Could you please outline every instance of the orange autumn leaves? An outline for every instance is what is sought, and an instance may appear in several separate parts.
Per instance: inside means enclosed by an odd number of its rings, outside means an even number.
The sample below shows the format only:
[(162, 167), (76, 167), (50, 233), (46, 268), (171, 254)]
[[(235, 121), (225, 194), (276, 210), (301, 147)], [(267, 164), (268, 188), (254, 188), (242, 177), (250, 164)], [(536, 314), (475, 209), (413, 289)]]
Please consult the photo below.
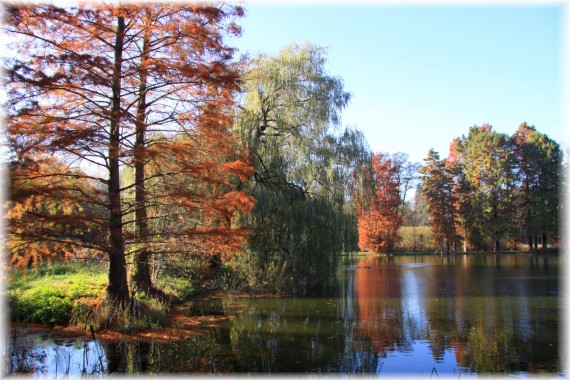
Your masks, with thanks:
[[(29, 160), (19, 165), (13, 164), (10, 169), (10, 182), (11, 198), (6, 204), (5, 218), (9, 221), (9, 238), (6, 242), (6, 247), (10, 253), (10, 264), (17, 268), (45, 261), (50, 261), (76, 256), (84, 256), (89, 249), (97, 251), (101, 248), (98, 243), (104, 221), (101, 215), (94, 211), (97, 203), (102, 201), (102, 194), (90, 178), (86, 178), (80, 173), (71, 169), (53, 157), (44, 158), (34, 157), (33, 161)], [(76, 243), (77, 238), (84, 241), (80, 248)]]
[(390, 158), (380, 153), (372, 154), (369, 164), (365, 166), (359, 191), (357, 213), (358, 217), (359, 245), (361, 250), (376, 252), (387, 252), (392, 251), (398, 242), (397, 232), (402, 220), (402, 215), (400, 211), (401, 199), (399, 187), (400, 183), (397, 166), (395, 166)]
[[(76, 256), (88, 249), (89, 255), (105, 253), (111, 258), (129, 255), (144, 247), (154, 253), (235, 254), (248, 233), (240, 226), (239, 217), (250, 212), (254, 201), (238, 185), (247, 181), (253, 170), (245, 155), (236, 149), (237, 144), (231, 132), (235, 95), (238, 90), (238, 75), (232, 56), (234, 49), (226, 45), (225, 37), (241, 32), (233, 20), (244, 13), (239, 6), (87, 6), (63, 8), (37, 5), (6, 8), (4, 16), (13, 54), (5, 63), (8, 98), (6, 119), (9, 144), (10, 186), (11, 199), (8, 205), (8, 238), (14, 266), (38, 262), (45, 256), (63, 257), (70, 253)], [(129, 170), (137, 174), (128, 180), (124, 176)], [(36, 163), (42, 166), (34, 172), (30, 170)], [(111, 266), (122, 267), (122, 262)]]

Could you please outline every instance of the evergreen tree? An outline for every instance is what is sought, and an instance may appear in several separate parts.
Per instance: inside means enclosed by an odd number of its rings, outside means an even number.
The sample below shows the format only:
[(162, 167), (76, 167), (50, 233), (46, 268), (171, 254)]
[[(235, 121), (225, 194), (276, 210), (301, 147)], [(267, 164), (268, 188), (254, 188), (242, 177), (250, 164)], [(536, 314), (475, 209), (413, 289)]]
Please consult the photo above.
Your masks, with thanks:
[(457, 245), (459, 238), (456, 232), (456, 219), (455, 200), (453, 192), (454, 183), (452, 174), (447, 166), (445, 160), (441, 160), (438, 153), (431, 149), (426, 157), (424, 166), (420, 170), (422, 186), (421, 191), (426, 200), (426, 205), (427, 211), (430, 216), (430, 225), (434, 235), (434, 243), (439, 246), (448, 251), (453, 249), (457, 251)]
[(517, 218), (530, 250), (538, 249), (538, 240), (542, 240), (542, 248), (546, 250), (549, 237), (556, 237), (558, 233), (560, 206), (560, 182), (562, 155), (559, 145), (545, 135), (537, 131), (535, 127), (522, 123), (512, 137), (513, 149), (517, 171), (517, 182), (518, 188), (516, 202), (518, 213)]

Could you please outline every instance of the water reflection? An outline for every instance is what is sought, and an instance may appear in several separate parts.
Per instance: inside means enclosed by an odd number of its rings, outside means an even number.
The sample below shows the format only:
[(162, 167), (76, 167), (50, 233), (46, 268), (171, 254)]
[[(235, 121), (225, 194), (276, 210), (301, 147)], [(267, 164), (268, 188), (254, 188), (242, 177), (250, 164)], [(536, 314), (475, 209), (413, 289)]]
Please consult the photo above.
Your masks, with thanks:
[[(85, 352), (95, 353), (95, 349), (105, 350), (98, 365), (97, 355), (89, 358), (87, 370), (95, 373), (103, 367), (106, 373), (230, 373), (258, 372), (265, 373), (352, 373), (385, 374), (404, 373), (428, 376), (433, 373), (459, 375), (494, 373), (556, 373), (562, 371), (558, 355), (559, 313), (558, 257), (517, 255), (492, 256), (460, 256), (443, 258), (432, 256), (366, 258), (343, 263), (338, 278), (310, 296), (287, 298), (228, 298), (190, 303), (185, 311), (190, 315), (201, 314), (226, 315), (231, 318), (220, 322), (206, 334), (182, 341), (165, 344), (124, 341), (120, 343), (93, 346)], [(76, 371), (81, 371), (82, 356), (73, 356), (62, 351), (58, 355), (57, 371), (68, 371), (77, 361)], [(53, 371), (52, 352), (42, 358), (35, 345), (38, 367)]]
[(37, 376), (41, 375), (52, 378), (67, 377), (71, 375), (87, 375), (91, 376), (104, 374), (108, 368), (104, 348), (96, 342), (91, 341), (60, 339), (56, 340), (40, 335), (32, 335), (18, 338), (11, 348), (11, 355), (5, 368), (6, 372), (10, 374), (19, 373), (30, 373)]

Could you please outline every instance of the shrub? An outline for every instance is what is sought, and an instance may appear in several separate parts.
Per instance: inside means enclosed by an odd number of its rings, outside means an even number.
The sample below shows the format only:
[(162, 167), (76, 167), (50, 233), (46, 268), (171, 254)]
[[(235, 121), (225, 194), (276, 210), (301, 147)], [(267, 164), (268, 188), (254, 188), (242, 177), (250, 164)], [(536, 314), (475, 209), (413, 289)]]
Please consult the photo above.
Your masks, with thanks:
[(280, 265), (272, 261), (267, 264), (261, 269), (253, 254), (249, 253), (241, 256), (230, 265), (224, 265), (213, 285), (217, 289), (230, 293), (240, 293), (245, 291), (249, 292), (258, 293), (290, 294), (294, 289), (294, 282), (290, 274), (284, 269), (287, 265), (287, 261)]
[(12, 319), (51, 324), (68, 323), (71, 317), (71, 311), (73, 306), (71, 300), (63, 294), (60, 290), (49, 287), (43, 286), (25, 290), (20, 294), (11, 296), (11, 307)]
[(193, 284), (190, 279), (171, 276), (167, 275), (162, 275), (164, 276), (159, 276), (157, 283), (157, 287), (163, 291), (168, 294), (172, 294), (175, 298), (181, 301), (185, 301), (189, 299), (197, 290)]
[(82, 263), (59, 263), (52, 266), (41, 266), (35, 269), (11, 273), (8, 287), (11, 319), (29, 322), (56, 324), (67, 324), (72, 321), (83, 324), (86, 314), (93, 304), (104, 297), (107, 279), (105, 270), (101, 266)]
[(170, 309), (170, 305), (168, 301), (165, 301), (158, 298), (153, 297), (142, 301), (141, 304), (141, 318), (143, 323), (143, 327), (148, 324), (148, 327), (155, 328), (159, 326), (164, 326), (167, 321), (167, 315)]

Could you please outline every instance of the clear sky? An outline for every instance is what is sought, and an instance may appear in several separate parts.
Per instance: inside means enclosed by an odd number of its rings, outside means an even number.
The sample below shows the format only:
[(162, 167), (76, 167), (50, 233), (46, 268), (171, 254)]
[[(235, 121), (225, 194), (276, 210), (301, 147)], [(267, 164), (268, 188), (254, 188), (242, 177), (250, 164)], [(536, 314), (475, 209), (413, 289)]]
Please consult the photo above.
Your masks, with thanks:
[(245, 6), (247, 15), (240, 21), (244, 34), (232, 43), (243, 52), (276, 53), (289, 43), (307, 41), (329, 48), (327, 68), (330, 75), (342, 77), (346, 90), (353, 94), (353, 99), (343, 114), (343, 124), (356, 126), (364, 132), (373, 151), (394, 153), (399, 151), (408, 153), (412, 161), (420, 162), (432, 147), (444, 158), (453, 138), (467, 133), (470, 126), (490, 123), (495, 130), (511, 135), (524, 120), (566, 147), (562, 104), (563, 86), (563, 7), (555, 4), (537, 5), (472, 6), (362, 4), (358, 5), (317, 3), (306, 5), (276, 5), (253, 3)]

